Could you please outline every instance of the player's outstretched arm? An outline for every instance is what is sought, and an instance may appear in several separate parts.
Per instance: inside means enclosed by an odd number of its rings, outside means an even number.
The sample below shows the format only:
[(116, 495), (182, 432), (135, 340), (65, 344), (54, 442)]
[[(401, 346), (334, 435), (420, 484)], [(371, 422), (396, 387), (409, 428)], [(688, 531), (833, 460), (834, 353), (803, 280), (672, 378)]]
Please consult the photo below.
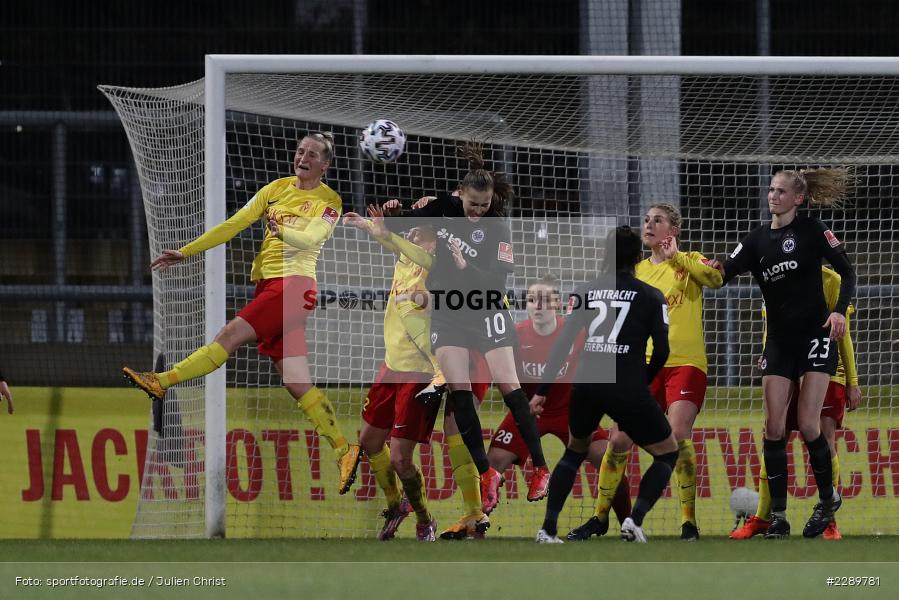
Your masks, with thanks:
[(186, 259), (182, 252), (178, 250), (167, 249), (162, 251), (162, 254), (155, 258), (151, 263), (151, 269), (162, 271)]
[(246, 205), (225, 221), (208, 230), (196, 239), (179, 249), (180, 253), (186, 258), (213, 248), (228, 241), (262, 217), (264, 213), (268, 196), (266, 192), (267, 186), (253, 197)]

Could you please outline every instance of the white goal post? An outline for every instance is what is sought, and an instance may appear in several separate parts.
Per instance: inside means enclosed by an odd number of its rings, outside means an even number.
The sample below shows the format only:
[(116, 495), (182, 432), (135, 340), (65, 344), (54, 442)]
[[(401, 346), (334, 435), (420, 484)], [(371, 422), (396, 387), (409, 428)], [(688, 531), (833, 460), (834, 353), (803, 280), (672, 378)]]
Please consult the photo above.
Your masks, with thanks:
[[(554, 177), (561, 192), (545, 195), (559, 206), (563, 199), (578, 197), (565, 217), (601, 214), (636, 223), (649, 203), (667, 199), (677, 203), (698, 189), (696, 204), (685, 204), (687, 224), (697, 231), (691, 248), (712, 255), (736, 244), (755, 218), (758, 223), (761, 187), (774, 166), (856, 165), (863, 190), (861, 210), (853, 215), (853, 202), (821, 217), (838, 221), (835, 230), (849, 230), (850, 254), (856, 249), (864, 266), (860, 283), (867, 306), (859, 307), (860, 373), (871, 378), (864, 433), (854, 433), (853, 449), (865, 443), (892, 458), (893, 429), (888, 422), (898, 412), (889, 350), (890, 333), (899, 325), (895, 265), (890, 264), (891, 233), (886, 229), (899, 225), (892, 207), (893, 178), (899, 178), (899, 62), (895, 58), (838, 58), (838, 57), (672, 57), (672, 56), (358, 56), (358, 55), (207, 55), (203, 82), (156, 90), (103, 87), (125, 124), (137, 160), (145, 197), (165, 193), (156, 174), (165, 169), (151, 164), (152, 126), (140, 121), (183, 102), (202, 125), (177, 116), (178, 125), (191, 135), (202, 135), (202, 216), (206, 230), (227, 219), (228, 144), (235, 144), (235, 133), (228, 129), (228, 112), (264, 116), (258, 122), (293, 132), (293, 122), (332, 123), (351, 131), (365, 124), (364, 116), (396, 119), (409, 135), (421, 137), (420, 147), (451, 153), (447, 148), (488, 127), (488, 144), (522, 178), (553, 168), (568, 174)], [(749, 391), (754, 374), (746, 360), (758, 348), (757, 293), (724, 289), (706, 311), (710, 369), (716, 364), (714, 405), (721, 406), (721, 419), (709, 431), (740, 425), (757, 431), (762, 423)], [(198, 531), (196, 519), (183, 529), (154, 534), (153, 526), (134, 531), (136, 536), (225, 536), (229, 499), (225, 368), (208, 376), (200, 392), (205, 399), (203, 434), (205, 437), (203, 534)], [(204, 254), (202, 334), (183, 345), (208, 343), (226, 322), (230, 286), (224, 245)], [(885, 471), (890, 471), (899, 490), (899, 464), (864, 468), (860, 459), (849, 472), (860, 475), (858, 496), (876, 510), (895, 509), (897, 500)], [(485, 89), (513, 90), (516, 104), (486, 101), (461, 116), (437, 102), (425, 102), (440, 89), (472, 78), (472, 97), (490, 98)], [(334, 85), (330, 106), (291, 106), (291, 96), (300, 92), (307, 74), (315, 79), (308, 86), (321, 91)], [(390, 86), (408, 78), (409, 86), (386, 99), (365, 96), (368, 88), (353, 77), (390, 77)], [(374, 170), (375, 190), (405, 194), (410, 175)], [(166, 227), (148, 207), (151, 252), (179, 238), (156, 237), (157, 226)], [(516, 274), (513, 288), (526, 287), (544, 265), (538, 259)], [(899, 534), (899, 520), (888, 516), (878, 530), (859, 525), (858, 532)], [(168, 325), (157, 323), (156, 351), (171, 350)], [(351, 189), (359, 185), (353, 167), (364, 166), (358, 159), (337, 175)], [(249, 527), (241, 535), (292, 535), (293, 529), (279, 524), (274, 531)], [(180, 160), (181, 151), (160, 150), (159, 165)], [(358, 407), (337, 408), (349, 431)], [(524, 222), (544, 210), (535, 192)], [(522, 517), (521, 528), (508, 527), (516, 536), (538, 521)], [(452, 176), (432, 175), (431, 182), (453, 184)], [(740, 188), (739, 201), (728, 205), (730, 188)], [(341, 252), (351, 253), (355, 239), (340, 242)], [(514, 509), (542, 514), (543, 504)], [(713, 531), (721, 531), (729, 519), (718, 516)], [(319, 535), (315, 527), (299, 528), (300, 534)], [(352, 528), (336, 535), (370, 535)], [(373, 88), (385, 90), (388, 79), (375, 81)], [(334, 279), (335, 286), (353, 285), (350, 279)], [(536, 91), (529, 107), (527, 85)], [(756, 465), (749, 456), (733, 460)], [(258, 523), (252, 510), (247, 522)]]

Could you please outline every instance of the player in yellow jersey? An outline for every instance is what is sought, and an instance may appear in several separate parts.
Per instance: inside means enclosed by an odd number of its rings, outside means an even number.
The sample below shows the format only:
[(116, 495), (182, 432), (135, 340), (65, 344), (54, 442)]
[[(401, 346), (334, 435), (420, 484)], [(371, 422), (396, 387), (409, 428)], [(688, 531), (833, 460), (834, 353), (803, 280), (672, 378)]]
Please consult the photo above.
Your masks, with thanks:
[(188, 258), (226, 242), (260, 219), (265, 219), (267, 227), (260, 252), (253, 261), (251, 278), (256, 284), (255, 297), (216, 336), (210, 344), (200, 348), (165, 373), (139, 372), (126, 367), (122, 370), (126, 379), (153, 397), (161, 399), (170, 386), (209, 374), (219, 368), (236, 349), (244, 344), (256, 342), (260, 353), (270, 357), (281, 374), (285, 386), (320, 435), (325, 438), (336, 452), (340, 474), (339, 494), (346, 493), (354, 481), (360, 455), (360, 446), (348, 443), (337, 425), (334, 411), (326, 395), (311, 382), (304, 326), (317, 301), (315, 266), (321, 248), (330, 236), (342, 210), (341, 198), (321, 180), (333, 159), (334, 141), (330, 133), (310, 133), (300, 140), (293, 160), (294, 176), (276, 180), (260, 189), (244, 207), (227, 220), (178, 250), (167, 249), (151, 263), (152, 269), (162, 271)]
[[(842, 427), (842, 421), (846, 410), (853, 411), (858, 407), (862, 399), (862, 392), (859, 384), (850, 327), (850, 318), (855, 308), (850, 304), (846, 312), (846, 327), (845, 334), (838, 342), (839, 358), (835, 375), (831, 377), (820, 415), (820, 428), (830, 447), (833, 479), (836, 486), (839, 479), (839, 464), (835, 440), (836, 429)], [(759, 480), (759, 502), (756, 514), (748, 519), (745, 524), (730, 534), (730, 539), (747, 539), (766, 532), (770, 523), (771, 499), (764, 461), (762, 461)], [(822, 267), (822, 276), (826, 303), (829, 310), (833, 310), (839, 296), (841, 278), (839, 274), (826, 267)], [(787, 414), (786, 431), (799, 430), (795, 390)], [(835, 520), (833, 518), (823, 533), (824, 539), (837, 540), (842, 538)], [(764, 304), (762, 310), (763, 320), (768, 321)]]
[[(377, 537), (382, 541), (392, 539), (401, 523), (410, 512), (415, 512), (417, 520), (416, 537), (419, 541), (434, 541), (436, 537), (436, 522), (429, 511), (426, 500), (426, 491), (421, 472), (412, 460), (416, 443), (429, 443), (439, 410), (440, 402), (425, 403), (415, 399), (417, 394), (429, 384), (435, 374), (436, 360), (430, 352), (430, 320), (427, 310), (426, 270), (401, 252), (391, 240), (377, 237), (371, 222), (355, 213), (346, 213), (343, 222), (370, 233), (398, 256), (384, 317), (385, 358), (362, 408), (363, 423), (359, 436), (360, 445), (367, 456), (377, 483), (385, 494), (388, 506), (383, 513), (385, 523)], [(437, 236), (430, 227), (417, 227), (409, 230), (407, 240), (429, 255), (436, 251)], [(397, 476), (402, 484), (403, 496), (396, 481)], [(390, 437), (389, 449), (385, 444)]]
[[(717, 288), (723, 284), (720, 271), (708, 264), (708, 259), (698, 252), (683, 252), (677, 248), (683, 220), (678, 209), (671, 204), (661, 203), (650, 207), (644, 219), (642, 241), (652, 252), (651, 256), (637, 264), (635, 273), (638, 279), (660, 290), (668, 302), (670, 353), (664, 367), (650, 384), (650, 391), (666, 414), (679, 447), (678, 458), (674, 470), (682, 512), (681, 539), (691, 541), (699, 539), (695, 509), (696, 487), (696, 457), (692, 442), (692, 427), (704, 401), (708, 369), (702, 319), (702, 287)], [(571, 532), (568, 539), (587, 539), (590, 532), (598, 533), (607, 529), (608, 513), (633, 444), (624, 432), (614, 433), (605, 453), (599, 476), (596, 513), (589, 521)], [(647, 357), (651, 356), (652, 343), (647, 346)]]

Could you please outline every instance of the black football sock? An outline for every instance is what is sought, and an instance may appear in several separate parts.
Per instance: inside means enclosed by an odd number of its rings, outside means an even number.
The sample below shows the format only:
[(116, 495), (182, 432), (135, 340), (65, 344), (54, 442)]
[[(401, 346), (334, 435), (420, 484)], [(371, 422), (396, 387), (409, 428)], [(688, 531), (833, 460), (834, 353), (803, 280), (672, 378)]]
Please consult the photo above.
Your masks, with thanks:
[(771, 512), (783, 513), (787, 506), (787, 465), (786, 440), (770, 440), (766, 438), (763, 442), (763, 453), (768, 479), (768, 485), (771, 498)]
[(536, 420), (530, 411), (529, 401), (524, 391), (520, 388), (504, 396), (504, 402), (511, 412), (516, 424), (529, 451), (534, 467), (546, 466)]
[(553, 471), (549, 482), (547, 504), (543, 528), (551, 537), (557, 535), (557, 522), (566, 500), (571, 490), (578, 471), (587, 454), (574, 451), (567, 447), (565, 452)]
[(812, 441), (805, 441), (809, 452), (809, 461), (814, 472), (819, 494), (819, 498), (823, 501), (830, 500), (833, 496), (834, 488), (833, 483), (831, 454), (829, 446), (823, 432), (818, 438)]
[(653, 462), (645, 473), (641, 481), (637, 499), (634, 503), (631, 514), (631, 518), (637, 526), (641, 526), (644, 518), (664, 491), (669, 481), (678, 457), (678, 451), (655, 456)]

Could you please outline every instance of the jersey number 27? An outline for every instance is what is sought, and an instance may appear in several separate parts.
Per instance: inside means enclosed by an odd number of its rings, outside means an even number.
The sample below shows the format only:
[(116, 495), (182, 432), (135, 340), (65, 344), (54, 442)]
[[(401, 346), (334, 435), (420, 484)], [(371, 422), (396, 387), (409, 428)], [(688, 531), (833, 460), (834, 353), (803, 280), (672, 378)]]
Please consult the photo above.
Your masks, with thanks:
[(617, 337), (624, 324), (631, 306), (631, 302), (627, 301), (610, 301), (611, 307), (618, 310), (614, 325), (606, 340), (601, 336), (596, 336), (595, 333), (605, 320), (608, 315), (608, 308), (604, 300), (591, 301), (588, 307), (597, 309), (599, 314), (592, 320), (588, 329), (588, 334), (591, 340), (601, 343), (606, 342), (612, 344), (617, 343)]

